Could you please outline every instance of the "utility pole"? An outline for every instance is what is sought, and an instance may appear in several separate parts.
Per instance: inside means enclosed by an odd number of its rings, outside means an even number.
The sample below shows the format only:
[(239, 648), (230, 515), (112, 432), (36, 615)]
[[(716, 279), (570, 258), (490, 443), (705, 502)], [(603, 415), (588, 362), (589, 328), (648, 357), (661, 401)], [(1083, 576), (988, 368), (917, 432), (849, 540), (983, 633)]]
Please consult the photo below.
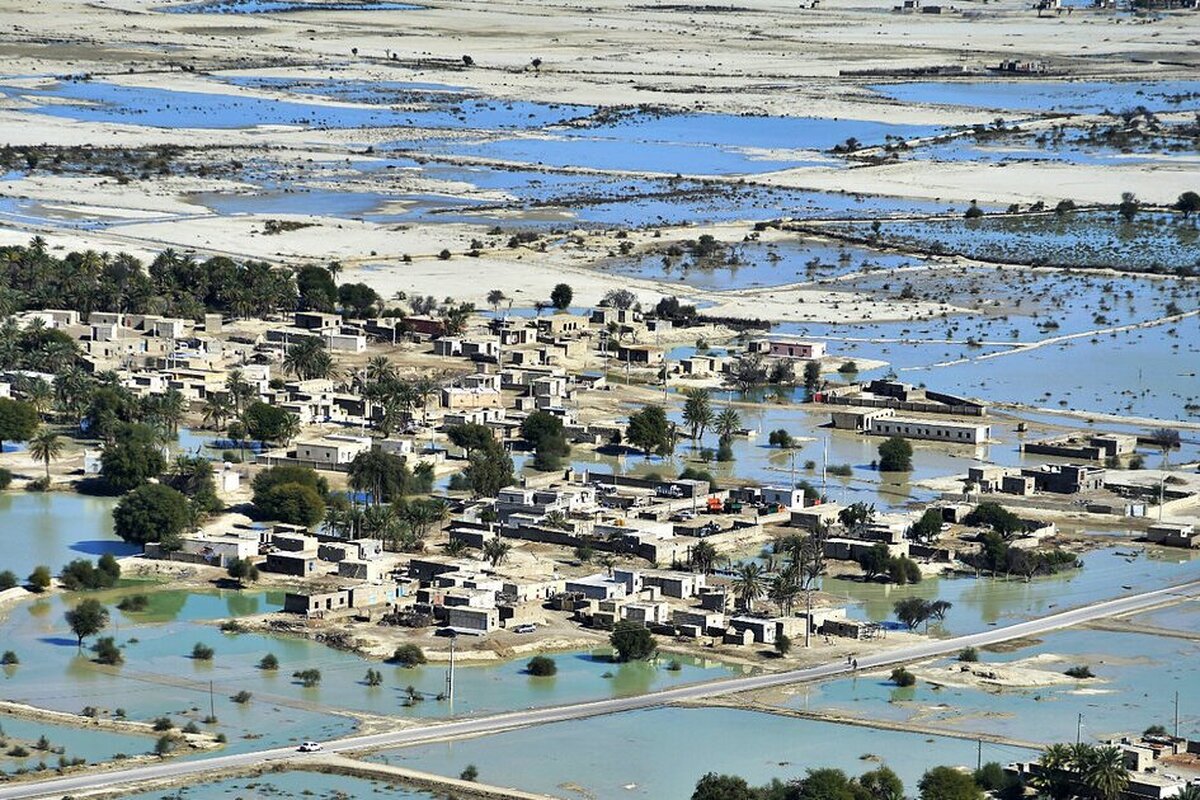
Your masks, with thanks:
[(452, 711), (453, 707), (454, 689), (454, 674), (456, 635), (452, 635), (450, 645), (450, 656), (449, 667), (446, 677), (446, 692)]
[(216, 718), (215, 712), (214, 689), (213, 682), (214, 681), (210, 680), (210, 718), (215, 720)]
[(1076, 743), (1077, 745), (1081, 744), (1082, 732), (1082, 724), (1083, 714), (1079, 712), (1077, 719), (1077, 738)]
[(805, 648), (809, 648), (811, 644), (812, 614), (812, 589), (810, 588), (805, 590), (806, 600), (806, 617), (805, 640)]
[(1173, 737), (1179, 739), (1179, 692), (1175, 691)]
[(977, 773), (982, 767), (982, 739), (977, 739)]
[(821, 491), (822, 497), (822, 502), (824, 502), (827, 490), (827, 474), (828, 452), (828, 436), (826, 436), (823, 443), (822, 478), (822, 487)]

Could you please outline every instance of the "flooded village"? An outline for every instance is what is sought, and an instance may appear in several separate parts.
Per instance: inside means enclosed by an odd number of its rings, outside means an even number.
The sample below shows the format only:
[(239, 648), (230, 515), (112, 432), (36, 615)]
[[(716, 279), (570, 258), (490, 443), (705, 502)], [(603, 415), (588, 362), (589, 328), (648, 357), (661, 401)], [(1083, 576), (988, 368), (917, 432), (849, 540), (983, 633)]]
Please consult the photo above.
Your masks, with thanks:
[(693, 798), (697, 800), (1015, 800), (1196, 800), (1200, 786), (1200, 77), (1200, 10), (1191, 2), (762, 0), (734, 5), (347, 0), (46, 0), (1, 8), (0, 133), (0, 798)]

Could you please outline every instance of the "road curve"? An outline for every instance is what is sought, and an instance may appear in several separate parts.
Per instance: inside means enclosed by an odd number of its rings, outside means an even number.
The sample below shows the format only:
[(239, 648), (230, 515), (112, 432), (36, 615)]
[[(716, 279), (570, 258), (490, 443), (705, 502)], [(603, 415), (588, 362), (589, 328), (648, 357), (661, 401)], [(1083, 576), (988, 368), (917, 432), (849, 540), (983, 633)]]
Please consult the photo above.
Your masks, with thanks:
[[(790, 671), (718, 680), (635, 696), (509, 712), (403, 729), (393, 732), (348, 737), (323, 743), (325, 752), (342, 752), (414, 745), (450, 738), (488, 734), (511, 729), (659, 706), (675, 702), (825, 679), (849, 672), (843, 661)], [(979, 647), (1040, 634), (1106, 617), (1133, 612), (1173, 600), (1200, 595), (1200, 580), (1107, 601), (1015, 624), (951, 638), (931, 640), (900, 649), (858, 659), (858, 669), (865, 670), (950, 654), (968, 646)], [(302, 757), (291, 746), (188, 761), (171, 761), (126, 769), (5, 786), (0, 783), (0, 800), (51, 797), (124, 784), (250, 767), (286, 758)]]

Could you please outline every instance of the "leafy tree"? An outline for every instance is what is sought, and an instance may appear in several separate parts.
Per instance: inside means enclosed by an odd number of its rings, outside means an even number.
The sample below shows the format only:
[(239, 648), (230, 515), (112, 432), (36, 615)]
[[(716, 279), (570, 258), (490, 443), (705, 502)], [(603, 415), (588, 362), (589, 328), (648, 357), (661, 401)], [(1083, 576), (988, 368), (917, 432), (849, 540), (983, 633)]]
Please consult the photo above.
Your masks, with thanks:
[(427, 659), (421, 648), (415, 644), (402, 644), (396, 648), (390, 660), (394, 663), (406, 667), (411, 667), (421, 665), (427, 663)]
[(878, 446), (880, 471), (891, 472), (911, 471), (912, 467), (912, 456), (913, 450), (911, 444), (906, 440), (900, 437), (890, 437)]
[(478, 768), (473, 764), (468, 764), (459, 775), (460, 779), (465, 781), (474, 782), (478, 779)]
[(536, 411), (528, 416), (523, 422), (520, 429), (522, 438), (534, 447), (535, 451), (534, 467), (543, 471), (552, 471), (559, 468), (561, 459), (570, 454), (570, 446), (567, 441), (562, 420), (557, 416), (546, 411)]
[(932, 541), (940, 535), (943, 518), (939, 509), (931, 508), (926, 510), (920, 518), (910, 528), (909, 535), (914, 539), (924, 542)]
[(223, 504), (217, 495), (212, 461), (200, 456), (180, 456), (175, 461), (170, 470), (161, 480), (187, 497), (197, 520), (223, 509)]
[(1124, 192), (1121, 196), (1121, 200), (1118, 206), (1118, 213), (1124, 222), (1131, 223), (1139, 212), (1141, 204), (1132, 192)]
[(351, 316), (357, 318), (365, 318), (373, 316), (378, 308), (382, 305), (382, 300), (376, 291), (366, 284), (362, 283), (342, 284), (337, 290), (338, 299), (343, 309)]
[(919, 782), (920, 800), (983, 800), (983, 793), (970, 774), (961, 770), (945, 766), (939, 766), (926, 771)]
[(1200, 211), (1200, 194), (1194, 191), (1186, 191), (1180, 195), (1173, 207), (1182, 213), (1184, 219), (1188, 219), (1194, 214)]
[(321, 681), (321, 673), (319, 669), (309, 668), (292, 673), (292, 677), (300, 681), (304, 688), (313, 688), (319, 685)]
[(607, 292), (602, 299), (601, 304), (613, 308), (623, 310), (628, 310), (638, 303), (637, 298), (633, 292), (627, 289), (614, 289)]
[(32, 404), (0, 396), (0, 451), (2, 451), (4, 441), (28, 441), (33, 435), (40, 422), (36, 408)]
[(277, 670), (279, 666), (278, 658), (273, 654), (268, 653), (259, 661), (258, 666), (260, 670), (269, 671)]
[(630, 415), (626, 431), (626, 439), (630, 444), (648, 454), (655, 454), (665, 457), (670, 456), (674, 448), (674, 431), (662, 406), (656, 405), (646, 405), (641, 410)]
[(191, 522), (191, 510), (186, 497), (176, 490), (161, 484), (144, 484), (125, 495), (118, 503), (113, 512), (114, 532), (125, 541), (140, 544), (176, 539)]
[(514, 483), (512, 459), (499, 443), (492, 439), (483, 447), (472, 452), (468, 464), (457, 485), (452, 479), (451, 488), (467, 488), (477, 497), (491, 497), (497, 495), (501, 489)]
[(95, 657), (95, 661), (100, 664), (112, 666), (118, 666), (124, 662), (123, 654), (117, 645), (113, 637), (100, 637), (92, 647)]
[(297, 434), (299, 422), (295, 415), (281, 408), (259, 401), (254, 401), (246, 408), (242, 415), (242, 423), (246, 433), (251, 439), (267, 442), (280, 443), (288, 441)]
[(690, 800), (755, 800), (759, 799), (759, 793), (747, 784), (744, 778), (737, 776), (719, 774), (710, 772), (699, 779)]
[(99, 601), (92, 599), (82, 600), (78, 605), (64, 613), (64, 617), (73, 633), (77, 636), (78, 643), (81, 648), (84, 638), (98, 633), (106, 627), (109, 617), (108, 611)]
[(27, 583), (31, 591), (38, 593), (44, 592), (51, 584), (51, 573), (49, 567), (42, 565), (38, 565), (27, 578)]
[(235, 558), (227, 565), (227, 574), (232, 578), (238, 582), (239, 588), (243, 588), (246, 583), (257, 581), (259, 577), (259, 570), (257, 566), (251, 558)]
[(700, 540), (690, 548), (689, 561), (694, 569), (705, 574), (711, 574), (716, 565), (717, 555), (715, 547), (710, 543), (704, 540)]
[(819, 361), (808, 361), (805, 365), (803, 373), (804, 386), (810, 396), (819, 389), (821, 384), (821, 367)]
[(0, 571), (0, 592), (9, 590), (18, 586), (19, 582), (18, 578), (15, 573), (10, 570)]
[(557, 666), (553, 658), (541, 655), (538, 655), (531, 659), (526, 666), (526, 670), (530, 675), (538, 677), (547, 677), (555, 675), (557, 671)]
[(60, 575), (60, 582), (67, 591), (94, 590), (113, 587), (120, 575), (120, 567), (111, 554), (107, 554), (101, 558), (101, 563), (99, 567), (94, 566), (88, 559), (75, 559), (63, 568)]
[(623, 662), (649, 659), (657, 649), (654, 637), (648, 629), (629, 620), (618, 620), (610, 636), (610, 642), (615, 651), (615, 657), (617, 661)]
[(551, 303), (557, 310), (565, 310), (570, 306), (573, 299), (573, 291), (572, 287), (565, 283), (559, 283), (553, 289), (550, 296)]
[(890, 674), (890, 680), (896, 685), (900, 687), (910, 687), (916, 684), (916, 677), (909, 671), (903, 667), (895, 667)]
[(904, 800), (904, 787), (903, 783), (897, 774), (885, 765), (860, 775), (856, 782), (866, 793), (868, 797), (877, 800)]
[(350, 488), (356, 491), (370, 492), (372, 504), (388, 503), (403, 497), (412, 490), (413, 476), (405, 461), (398, 456), (375, 449), (370, 449), (357, 454), (349, 466), (348, 481)]
[(216, 653), (212, 647), (200, 642), (195, 643), (191, 653), (191, 659), (201, 661), (211, 661)]
[(859, 501), (840, 510), (838, 516), (840, 522), (852, 532), (858, 533), (875, 519), (876, 513), (874, 505)]
[(991, 501), (986, 501), (981, 503), (964, 518), (965, 524), (972, 526), (987, 526), (1002, 537), (1006, 539), (1024, 530), (1024, 524), (1016, 514)]
[(112, 491), (123, 494), (141, 486), (149, 479), (163, 473), (166, 468), (166, 461), (158, 436), (153, 429), (145, 425), (134, 423), (126, 423), (116, 428), (113, 442), (105, 446), (101, 456), (101, 476)]
[(786, 655), (790, 652), (792, 644), (790, 637), (780, 634), (776, 638), (774, 645), (775, 650), (781, 657)]
[(887, 572), (892, 559), (887, 545), (883, 543), (876, 543), (859, 554), (858, 563), (869, 581)]
[(474, 451), (485, 448), (495, 443), (495, 435), (490, 427), (476, 423), (470, 423), (452, 426), (447, 429), (447, 436), (452, 444), (463, 449), (468, 459), (470, 459)]
[(328, 493), (328, 482), (310, 468), (295, 466), (276, 466), (259, 473), (252, 482), (253, 502), (258, 511), (268, 519), (311, 527), (319, 523), (325, 516), (325, 497)]
[(857, 800), (855, 794), (855, 786), (842, 770), (829, 768), (808, 769), (805, 777), (798, 782), (792, 795), (797, 800)]
[(308, 310), (328, 313), (333, 312), (338, 298), (338, 292), (332, 275), (325, 267), (313, 265), (301, 268), (297, 273), (296, 280), (300, 301), (301, 310)]

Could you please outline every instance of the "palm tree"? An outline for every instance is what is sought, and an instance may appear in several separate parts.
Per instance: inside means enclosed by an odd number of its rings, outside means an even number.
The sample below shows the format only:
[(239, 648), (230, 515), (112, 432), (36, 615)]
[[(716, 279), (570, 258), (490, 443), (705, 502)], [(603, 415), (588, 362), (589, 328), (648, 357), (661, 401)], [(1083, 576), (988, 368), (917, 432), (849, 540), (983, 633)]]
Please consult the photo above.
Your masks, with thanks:
[(343, 272), (343, 265), (338, 261), (331, 261), (327, 267), (327, 269), (336, 287), (336, 285), (338, 276)]
[(493, 289), (488, 292), (487, 297), (487, 302), (493, 309), (494, 316), (498, 311), (499, 306), (507, 299), (505, 295), (501, 290)]
[(1091, 747), (1081, 755), (1078, 766), (1080, 783), (1089, 796), (1097, 800), (1116, 800), (1122, 794), (1129, 782), (1129, 778), (1123, 752), (1118, 747), (1106, 746), (1104, 747)]
[(767, 592), (769, 599), (779, 607), (782, 614), (790, 616), (794, 603), (801, 590), (799, 585), (795, 578), (793, 570), (789, 569), (778, 575), (772, 581)]
[(225, 380), (225, 387), (234, 404), (235, 412), (239, 415), (254, 393), (254, 386), (245, 379), (243, 371), (239, 369), (232, 369)]
[(754, 561), (738, 565), (733, 582), (735, 592), (746, 611), (753, 611), (753, 601), (762, 596), (764, 589), (763, 583), (764, 573), (763, 567)]
[(40, 417), (44, 417), (53, 406), (54, 396), (53, 388), (43, 379), (39, 377), (26, 383), (21, 389), (24, 399), (33, 406)]
[(50, 481), (49, 465), (52, 460), (57, 460), (61, 455), (63, 447), (58, 434), (49, 429), (43, 428), (37, 432), (28, 445), (29, 453), (34, 460), (43, 462), (45, 469), (46, 482)]
[(323, 342), (320, 338), (306, 336), (287, 349), (282, 364), (284, 372), (303, 380), (329, 377), (333, 371), (332, 359), (326, 350)]
[(203, 419), (206, 425), (211, 425), (215, 430), (220, 431), (224, 429), (226, 421), (235, 414), (234, 404), (231, 393), (210, 393), (205, 401), (203, 409)]
[(705, 430), (712, 425), (714, 418), (710, 400), (710, 394), (709, 389), (703, 389), (688, 390), (683, 412), (683, 422), (690, 427), (692, 442), (703, 438)]
[(717, 557), (716, 549), (711, 543), (701, 540), (691, 548), (689, 560), (693, 568), (704, 574), (712, 574)]
[(495, 568), (506, 559), (512, 547), (510, 543), (496, 535), (484, 543), (482, 550), (482, 555), (491, 565), (493, 569)]
[(1040, 768), (1034, 775), (1032, 781), (1034, 788), (1052, 800), (1064, 800), (1072, 794), (1073, 776), (1075, 758), (1074, 747), (1059, 743), (1048, 746), (1043, 752), (1038, 762)]
[(727, 406), (716, 418), (715, 425), (715, 429), (721, 439), (728, 439), (732, 437), (734, 433), (741, 429), (741, 421), (740, 416), (736, 409)]
[(187, 411), (188, 403), (179, 391), (173, 388), (167, 391), (160, 399), (157, 405), (157, 415), (164, 428), (171, 434), (177, 433), (179, 425)]
[(369, 359), (366, 369), (366, 380), (371, 383), (387, 383), (396, 380), (396, 372), (394, 364), (384, 355), (376, 355)]

